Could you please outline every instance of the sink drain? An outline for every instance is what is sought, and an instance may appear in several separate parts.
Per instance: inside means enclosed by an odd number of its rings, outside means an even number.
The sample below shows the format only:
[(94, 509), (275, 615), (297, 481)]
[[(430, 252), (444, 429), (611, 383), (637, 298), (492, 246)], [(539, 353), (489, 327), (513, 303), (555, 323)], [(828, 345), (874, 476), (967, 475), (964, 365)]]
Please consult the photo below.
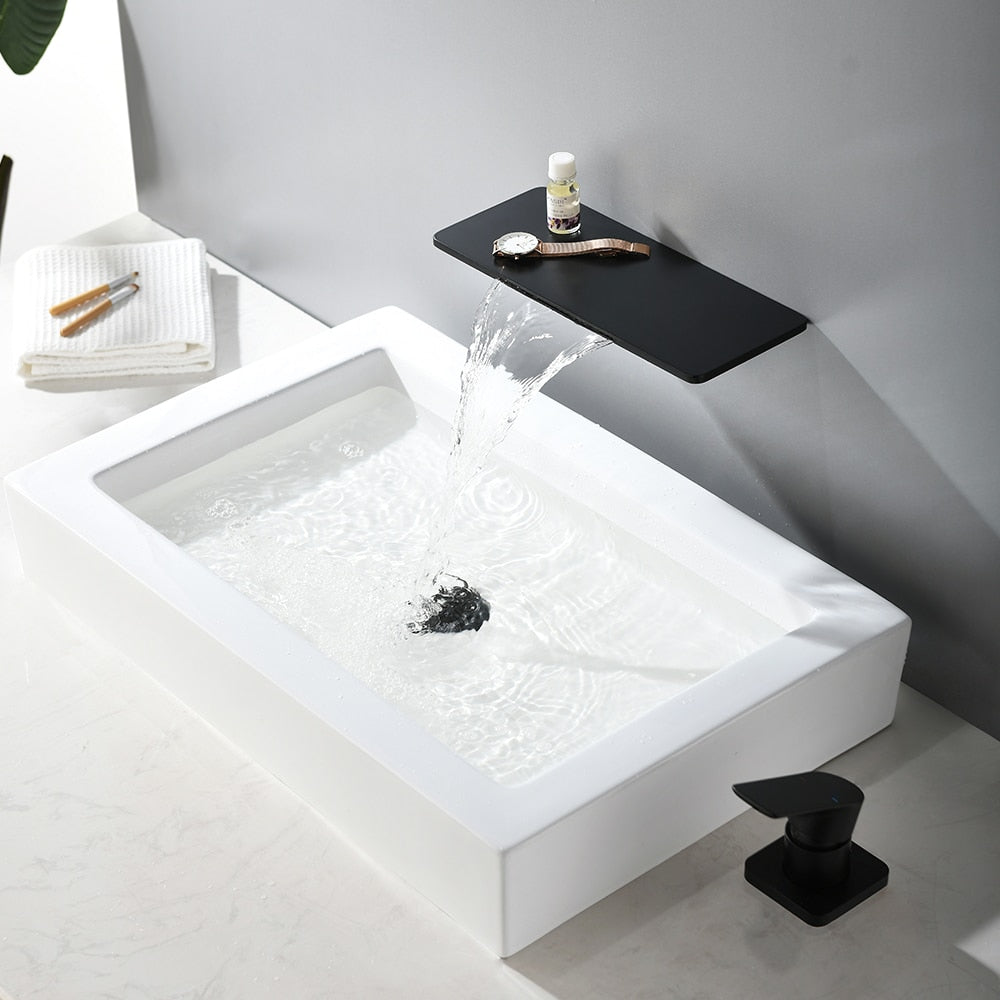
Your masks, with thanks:
[(416, 620), (408, 623), (408, 630), (415, 634), (438, 633), (455, 633), (470, 630), (478, 630), (490, 618), (490, 606), (481, 594), (459, 577), (448, 576), (446, 584), (439, 575), (434, 581), (439, 587), (431, 597), (421, 599), (420, 612)]

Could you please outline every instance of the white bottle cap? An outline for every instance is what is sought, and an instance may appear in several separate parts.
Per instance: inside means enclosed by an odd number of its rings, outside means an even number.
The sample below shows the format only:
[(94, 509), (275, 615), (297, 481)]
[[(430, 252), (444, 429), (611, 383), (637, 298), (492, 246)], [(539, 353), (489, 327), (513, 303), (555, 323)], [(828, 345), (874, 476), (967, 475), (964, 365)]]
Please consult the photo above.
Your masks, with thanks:
[(567, 152), (555, 152), (550, 155), (548, 163), (548, 176), (555, 180), (572, 178), (576, 173), (576, 166), (574, 154)]

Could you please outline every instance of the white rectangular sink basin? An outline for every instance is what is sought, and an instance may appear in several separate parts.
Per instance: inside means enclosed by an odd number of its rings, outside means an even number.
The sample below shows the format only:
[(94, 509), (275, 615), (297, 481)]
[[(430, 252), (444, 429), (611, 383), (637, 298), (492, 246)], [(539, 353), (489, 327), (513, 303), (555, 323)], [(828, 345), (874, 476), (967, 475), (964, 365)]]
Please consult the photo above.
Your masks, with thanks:
[[(13, 473), (4, 481), (24, 571), (72, 612), (109, 636), (144, 669), (319, 811), (366, 854), (404, 878), (499, 956), (510, 955), (744, 810), (730, 786), (735, 782), (813, 769), (891, 723), (911, 623), (905, 615), (882, 599), (672, 471), (545, 396), (527, 406), (501, 450), (499, 462), (592, 513), (645, 573), (670, 564), (691, 583), (694, 603), (705, 601), (709, 632), (712, 608), (735, 609), (733, 619), (768, 623), (754, 642), (640, 702), (606, 731), (535, 747), (535, 765), (527, 771), (495, 772), (474, 756), (492, 737), (478, 731), (469, 754), (436, 728), (442, 705), (411, 713), (389, 689), (367, 681), (303, 628), (275, 613), (139, 515), (146, 496), (171, 496), (207, 469), (237, 467), (244, 450), (347, 411), (365, 420), (363, 400), (389, 398), (451, 423), (465, 351), (449, 338), (391, 306), (368, 314), (285, 351), (206, 383)], [(640, 603), (643, 631), (655, 651), (636, 676), (654, 685), (672, 670), (672, 655), (655, 646), (659, 618)], [(434, 640), (469, 642), (469, 671), (489, 628), (503, 629), (504, 607), (477, 633)], [(548, 678), (574, 677), (576, 655), (570, 649)], [(577, 651), (591, 678), (604, 677), (588, 646)], [(369, 513), (363, 506), (346, 514), (348, 527)], [(630, 594), (612, 612), (628, 622)], [(613, 680), (627, 688), (628, 664)], [(518, 695), (500, 694), (518, 711)], [(277, 496), (276, 507), (299, 498)]]

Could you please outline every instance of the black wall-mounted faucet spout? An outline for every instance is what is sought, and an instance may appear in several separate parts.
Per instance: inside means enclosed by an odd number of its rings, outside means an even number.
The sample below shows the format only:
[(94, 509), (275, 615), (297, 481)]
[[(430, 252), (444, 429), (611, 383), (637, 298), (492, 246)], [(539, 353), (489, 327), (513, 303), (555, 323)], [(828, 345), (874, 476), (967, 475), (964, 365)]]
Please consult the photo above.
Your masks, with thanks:
[(888, 866), (852, 842), (853, 831), (865, 797), (861, 789), (850, 781), (831, 773), (816, 771), (736, 784), (732, 790), (745, 802), (770, 818), (787, 818), (784, 836), (747, 859), (745, 867), (746, 880), (812, 926), (823, 926), (888, 884)]
[(539, 186), (435, 233), (434, 245), (450, 255), (669, 372), (693, 384), (709, 380), (805, 330), (809, 321), (804, 315), (701, 264), (667, 246), (596, 211), (589, 204), (584, 207), (584, 225), (590, 237), (613, 237), (651, 246), (649, 258), (605, 258), (581, 256), (542, 259), (528, 257), (515, 261), (493, 255), (494, 242), (503, 235), (519, 231), (537, 235), (546, 218), (545, 189)]

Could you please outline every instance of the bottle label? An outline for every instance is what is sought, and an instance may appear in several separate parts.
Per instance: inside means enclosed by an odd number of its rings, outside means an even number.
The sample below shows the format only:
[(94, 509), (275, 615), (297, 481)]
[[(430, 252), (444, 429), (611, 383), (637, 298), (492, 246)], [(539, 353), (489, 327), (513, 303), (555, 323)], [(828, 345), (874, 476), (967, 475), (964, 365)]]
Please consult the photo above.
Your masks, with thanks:
[(577, 194), (567, 196), (547, 195), (547, 218), (549, 229), (554, 232), (571, 231), (577, 228), (580, 223), (580, 213), (579, 198)]

